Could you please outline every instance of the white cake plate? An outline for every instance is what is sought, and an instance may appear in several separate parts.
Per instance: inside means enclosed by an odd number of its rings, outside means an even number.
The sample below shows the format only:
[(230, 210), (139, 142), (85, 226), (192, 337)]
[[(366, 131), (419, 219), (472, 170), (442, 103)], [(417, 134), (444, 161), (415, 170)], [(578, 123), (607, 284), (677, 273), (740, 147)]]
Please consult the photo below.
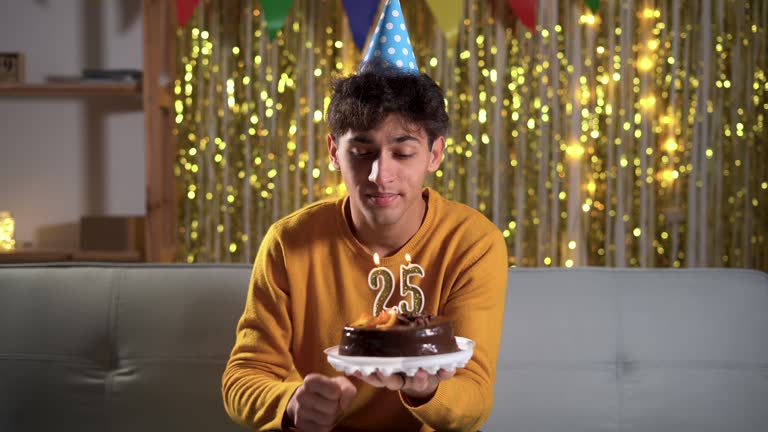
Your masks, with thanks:
[(381, 357), (347, 356), (338, 354), (339, 345), (324, 349), (328, 361), (335, 370), (350, 375), (360, 371), (365, 377), (377, 371), (386, 377), (396, 373), (404, 373), (408, 376), (414, 376), (419, 369), (424, 369), (430, 374), (435, 374), (440, 369), (451, 371), (457, 368), (463, 368), (472, 357), (475, 342), (467, 338), (456, 336), (456, 341), (459, 348), (459, 352), (433, 355), (405, 357)]

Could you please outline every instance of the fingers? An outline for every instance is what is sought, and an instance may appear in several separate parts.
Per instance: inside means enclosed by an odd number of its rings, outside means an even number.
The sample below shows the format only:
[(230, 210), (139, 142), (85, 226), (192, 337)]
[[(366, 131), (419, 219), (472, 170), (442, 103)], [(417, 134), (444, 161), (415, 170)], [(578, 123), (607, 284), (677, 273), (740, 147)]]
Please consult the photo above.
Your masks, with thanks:
[(377, 388), (386, 388), (390, 390), (399, 390), (403, 388), (406, 383), (407, 379), (403, 374), (393, 374), (389, 376), (385, 376), (380, 372), (375, 372), (369, 375), (364, 375), (357, 371), (353, 376), (354, 376)]
[(430, 374), (426, 371), (420, 368), (414, 375), (415, 376), (406, 379), (405, 385), (400, 389), (407, 395), (420, 398), (429, 397), (435, 393), (440, 382), (444, 381), (451, 378), (455, 375), (455, 370), (448, 371), (443, 369), (438, 370), (436, 374)]
[(289, 410), (292, 414), (294, 423), (300, 430), (323, 431), (331, 430), (344, 410), (349, 406), (357, 391), (353, 383), (346, 377), (336, 377), (332, 378), (319, 374), (310, 374), (305, 377), (303, 385), (298, 388), (289, 405), (289, 407), (295, 398), (295, 402)]
[(376, 372), (375, 375), (380, 384), (380, 387), (384, 387), (390, 390), (398, 390), (402, 389), (405, 385), (406, 379), (404, 374), (400, 373), (393, 374), (389, 376), (385, 376), (379, 372)]
[(335, 419), (330, 418), (311, 411), (304, 410), (297, 412), (297, 417), (294, 423), (297, 429), (301, 431), (311, 431), (324, 432), (331, 431), (335, 423)]
[(307, 375), (304, 380), (304, 384), (307, 389), (319, 396), (329, 400), (337, 401), (341, 395), (341, 391), (337, 383), (331, 378), (321, 374), (313, 373)]
[(340, 393), (339, 406), (342, 411), (347, 409), (356, 395), (357, 389), (353, 383), (346, 377), (334, 377), (333, 379), (339, 387)]
[(400, 390), (404, 388), (407, 382), (406, 374), (401, 373), (391, 374), (388, 378), (383, 376), (381, 378), (384, 386), (390, 390)]
[(404, 390), (411, 390), (419, 392), (423, 392), (431, 385), (436, 387), (437, 383), (438, 382), (436, 378), (433, 378), (425, 371), (421, 369), (416, 372), (416, 374), (408, 380), (407, 386), (404, 386)]
[(435, 374), (431, 375), (423, 369), (419, 369), (411, 378), (402, 373), (397, 373), (387, 376), (378, 371), (366, 376), (358, 371), (352, 375), (377, 388), (386, 388), (390, 390), (402, 390), (417, 393), (429, 393), (434, 391), (439, 383), (453, 377), (456, 373), (455, 369), (451, 370), (440, 369)]
[(308, 391), (306, 387), (302, 385), (296, 392), (289, 403), (289, 407), (287, 411), (292, 420), (294, 425), (300, 430), (308, 431), (311, 430), (323, 432), (328, 431), (332, 428), (335, 418), (323, 412), (323, 408), (318, 407), (317, 396)]
[(456, 368), (449, 371), (450, 370), (440, 369), (437, 375), (439, 380), (442, 381), (448, 380), (454, 376), (456, 372)]
[(320, 374), (309, 374), (305, 379), (304, 384), (307, 389), (319, 398), (318, 402), (318, 406), (322, 411), (330, 414), (335, 412), (337, 408), (346, 409), (349, 405), (357, 392), (357, 389), (351, 381), (346, 376), (341, 376), (330, 378)]
[(297, 407), (295, 411), (295, 422), (298, 427), (306, 428), (309, 422), (318, 426), (332, 426), (335, 420), (338, 409), (338, 403), (327, 399), (312, 392), (307, 386), (302, 386), (296, 391), (295, 396)]

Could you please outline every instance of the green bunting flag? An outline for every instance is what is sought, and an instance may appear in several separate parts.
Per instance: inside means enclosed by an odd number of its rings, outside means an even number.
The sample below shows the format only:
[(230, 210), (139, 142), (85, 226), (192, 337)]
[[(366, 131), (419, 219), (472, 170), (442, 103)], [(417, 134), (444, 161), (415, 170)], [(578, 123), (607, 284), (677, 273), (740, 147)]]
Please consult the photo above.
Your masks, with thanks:
[(592, 13), (596, 13), (598, 9), (599, 4), (599, 0), (585, 0), (585, 1), (589, 7), (592, 12)]
[(268, 34), (270, 40), (273, 40), (279, 30), (283, 27), (292, 5), (293, 0), (262, 0), (262, 6)]

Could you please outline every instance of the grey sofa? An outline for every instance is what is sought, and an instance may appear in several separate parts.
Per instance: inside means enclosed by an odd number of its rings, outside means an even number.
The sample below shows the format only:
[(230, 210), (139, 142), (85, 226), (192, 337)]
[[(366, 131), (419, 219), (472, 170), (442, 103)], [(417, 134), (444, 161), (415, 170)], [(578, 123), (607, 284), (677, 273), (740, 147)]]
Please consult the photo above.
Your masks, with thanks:
[[(511, 269), (502, 344), (497, 374), (495, 408), (483, 431), (567, 432), (593, 431), (730, 431), (768, 432), (768, 275), (759, 271), (702, 269), (684, 270), (629, 270), (581, 268), (577, 269)], [(0, 265), (0, 431), (233, 431), (246, 430), (230, 421), (222, 408), (219, 380), (233, 341), (235, 324), (242, 310), (251, 267), (244, 265), (60, 265)]]
[(768, 432), (768, 273), (745, 270), (697, 269), (634, 270), (578, 268), (519, 270), (510, 271), (501, 354), (498, 362), (494, 410), (484, 429), (499, 431), (594, 432), (602, 431), (651, 432)]

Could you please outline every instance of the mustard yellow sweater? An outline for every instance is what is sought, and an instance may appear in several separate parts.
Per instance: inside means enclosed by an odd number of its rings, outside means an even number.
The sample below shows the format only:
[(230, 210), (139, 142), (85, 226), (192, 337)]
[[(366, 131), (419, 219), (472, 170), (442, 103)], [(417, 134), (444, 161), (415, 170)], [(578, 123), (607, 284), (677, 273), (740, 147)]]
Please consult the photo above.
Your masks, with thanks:
[[(243, 314), (237, 327), (236, 342), (223, 375), (222, 390), (225, 408), (231, 417), (258, 430), (280, 429), (287, 403), (306, 375), (314, 372), (331, 376), (340, 375), (327, 362), (323, 349), (339, 344), (342, 327), (366, 312), (372, 313), (381, 290), (369, 287), (368, 275), (374, 264), (371, 255), (352, 234), (344, 210), (346, 198), (315, 203), (275, 223), (264, 239), (255, 262)], [(358, 389), (355, 399), (338, 424), (337, 430), (393, 431), (476, 430), (486, 421), (493, 404), (493, 386), (500, 339), (507, 274), (507, 249), (499, 230), (483, 215), (467, 206), (444, 199), (434, 190), (424, 189), (428, 204), (426, 217), (418, 231), (395, 255), (383, 258), (381, 265), (390, 269), (394, 277), (392, 295), (385, 304), (386, 293), (379, 297), (379, 304), (389, 307), (402, 303), (412, 309), (415, 286), (423, 292), (423, 312), (450, 317), (455, 321), (456, 334), (474, 340), (476, 344), (472, 360), (451, 379), (441, 383), (431, 401), (417, 407), (410, 407), (398, 392), (376, 388), (351, 377)], [(400, 265), (406, 265), (405, 253), (412, 255), (412, 264), (421, 266), (424, 276), (413, 274), (401, 296)]]

